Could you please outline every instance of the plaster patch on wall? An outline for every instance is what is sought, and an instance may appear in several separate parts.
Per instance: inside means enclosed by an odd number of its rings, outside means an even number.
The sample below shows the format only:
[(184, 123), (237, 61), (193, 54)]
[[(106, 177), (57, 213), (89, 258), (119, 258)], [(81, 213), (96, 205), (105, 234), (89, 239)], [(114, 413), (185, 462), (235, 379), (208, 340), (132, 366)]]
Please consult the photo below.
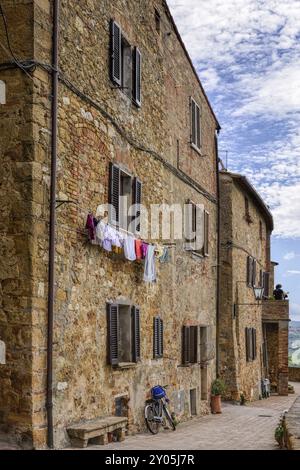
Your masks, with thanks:
[(0, 340), (0, 364), (6, 364), (6, 346), (4, 342)]
[(6, 86), (5, 82), (4, 82), (0, 80), (0, 103), (1, 105), (5, 105), (6, 103)]
[(68, 387), (68, 383), (66, 382), (58, 382), (57, 385), (57, 391), (65, 391)]

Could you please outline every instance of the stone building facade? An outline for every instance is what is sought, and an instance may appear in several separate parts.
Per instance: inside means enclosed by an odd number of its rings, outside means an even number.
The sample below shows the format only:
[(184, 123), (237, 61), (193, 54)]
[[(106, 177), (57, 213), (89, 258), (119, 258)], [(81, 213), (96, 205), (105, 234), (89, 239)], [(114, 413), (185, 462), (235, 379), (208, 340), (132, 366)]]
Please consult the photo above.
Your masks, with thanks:
[[(286, 395), (288, 384), (287, 372), (288, 362), (288, 322), (289, 314), (288, 301), (272, 301), (274, 282), (274, 267), (277, 263), (270, 262), (270, 239), (273, 228), (273, 221), (271, 213), (259, 195), (244, 176), (226, 171), (220, 171), (220, 213), (221, 249), (220, 262), (221, 266), (220, 283), (220, 374), (226, 382), (228, 397), (239, 401), (242, 394), (246, 400), (258, 399), (263, 393), (261, 382), (263, 378), (270, 380), (272, 390)], [(256, 294), (254, 288), (262, 288)], [(257, 300), (261, 292), (263, 299)]]
[[(219, 126), (164, 0), (89, 0), (73, 2), (62, 0), (60, 6), (57, 195), (55, 255), (55, 287), (53, 377), (55, 447), (68, 445), (67, 426), (81, 421), (121, 413), (129, 417), (129, 432), (137, 432), (144, 427), (143, 408), (151, 387), (157, 384), (167, 385), (173, 409), (179, 419), (208, 412), (210, 384), (216, 373), (215, 342), (216, 329), (217, 249), (217, 165), (216, 136)], [(0, 426), (3, 431), (16, 434), (20, 442), (35, 448), (45, 447), (47, 430), (45, 395), (47, 384), (47, 307), (48, 277), (51, 108), (52, 0), (3, 0), (2, 4), (10, 34), (10, 43), (15, 55), (23, 63), (23, 69), (14, 63), (8, 49), (0, 49), (0, 78), (5, 88), (5, 98), (0, 106), (1, 164), (0, 170), (1, 224), (0, 291), (0, 339), (6, 347), (5, 364), (0, 365)], [(129, 261), (90, 243), (85, 228), (87, 215), (108, 202), (111, 194), (110, 165), (115, 165), (127, 181), (138, 181), (141, 185), (141, 202), (148, 210), (152, 204), (183, 205), (189, 200), (206, 210), (206, 247), (199, 251), (187, 250), (184, 239), (151, 239), (149, 233), (145, 238), (147, 242), (167, 244), (170, 260), (165, 264), (157, 262), (157, 281), (149, 285), (143, 281), (144, 263)], [(129, 313), (133, 307), (139, 314), (138, 355), (129, 354), (111, 366), (107, 312), (113, 304), (124, 313), (123, 328), (132, 321)], [(163, 357), (153, 357), (153, 320), (158, 316), (163, 320)], [(193, 358), (183, 348), (182, 332), (194, 338)], [(0, 42), (6, 44), (5, 29), (0, 25)], [(127, 345), (131, 350), (132, 336)]]

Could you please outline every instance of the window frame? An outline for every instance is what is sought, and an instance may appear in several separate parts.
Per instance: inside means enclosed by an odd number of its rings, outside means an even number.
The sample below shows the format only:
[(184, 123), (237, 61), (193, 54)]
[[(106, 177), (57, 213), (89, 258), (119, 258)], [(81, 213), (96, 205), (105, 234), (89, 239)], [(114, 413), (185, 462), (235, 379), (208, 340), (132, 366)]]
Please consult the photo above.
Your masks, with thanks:
[(198, 363), (199, 347), (199, 325), (183, 325), (182, 328), (182, 348), (181, 346), (182, 352), (182, 366), (191, 366)]
[[(110, 224), (118, 228), (120, 228), (128, 232), (129, 226), (133, 220), (137, 221), (137, 217), (141, 217), (141, 209), (143, 190), (143, 186), (142, 182), (138, 177), (133, 175), (128, 171), (116, 163), (110, 162), (109, 171), (108, 198), (108, 203), (113, 206), (116, 212), (116, 216), (114, 220), (111, 211), (109, 211), (108, 219)], [(131, 205), (140, 205), (136, 209), (136, 215), (131, 215), (127, 214), (127, 226), (125, 229), (122, 225), (123, 220), (122, 220), (122, 208), (120, 203), (121, 193), (121, 180), (122, 174), (130, 179), (130, 201)], [(139, 234), (141, 230), (141, 219), (139, 223), (135, 223), (135, 231), (131, 233)], [(118, 191), (118, 196), (114, 195), (114, 191)], [(116, 179), (113, 178), (116, 173)], [(136, 200), (139, 199), (139, 202)]]
[[(202, 155), (202, 117), (202, 110), (201, 105), (199, 105), (195, 99), (191, 95), (190, 100), (190, 125), (191, 129), (190, 136), (190, 143), (191, 147), (201, 155)], [(199, 142), (199, 147), (198, 145)]]
[(136, 46), (131, 45), (130, 41), (128, 40), (121, 27), (114, 19), (110, 19), (110, 79), (114, 85), (114, 87), (120, 89), (137, 108), (141, 108), (141, 100), (142, 88), (141, 84), (142, 80), (142, 55), (140, 49)]
[[(126, 326), (130, 329), (130, 342), (129, 347), (130, 349), (131, 361), (127, 361), (126, 364), (136, 364), (141, 361), (141, 325), (140, 327), (141, 318), (140, 314), (141, 310), (139, 306), (131, 304), (112, 302), (113, 303), (108, 302), (106, 305), (107, 317), (107, 364), (113, 367), (122, 367), (123, 362), (120, 360), (121, 358), (120, 354), (121, 350), (120, 342), (121, 342), (120, 308), (128, 308), (128, 314), (130, 317), (130, 324)], [(115, 316), (116, 317), (112, 318), (112, 310)], [(115, 325), (111, 325), (113, 321)]]

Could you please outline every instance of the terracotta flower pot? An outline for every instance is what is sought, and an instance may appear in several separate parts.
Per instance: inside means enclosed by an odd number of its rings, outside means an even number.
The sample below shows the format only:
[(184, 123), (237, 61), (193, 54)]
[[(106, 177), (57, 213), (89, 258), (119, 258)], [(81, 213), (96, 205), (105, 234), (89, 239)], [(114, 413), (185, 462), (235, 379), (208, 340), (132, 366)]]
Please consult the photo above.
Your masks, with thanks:
[(215, 395), (217, 396), (212, 395), (211, 398), (211, 410), (213, 414), (218, 414), (222, 413), (221, 408), (221, 395)]

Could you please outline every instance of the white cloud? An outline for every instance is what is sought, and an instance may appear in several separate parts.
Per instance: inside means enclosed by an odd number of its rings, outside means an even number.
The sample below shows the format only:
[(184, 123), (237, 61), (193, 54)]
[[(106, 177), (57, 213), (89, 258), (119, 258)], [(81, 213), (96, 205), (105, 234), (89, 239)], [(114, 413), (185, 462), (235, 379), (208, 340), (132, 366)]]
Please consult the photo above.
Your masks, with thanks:
[(198, 70), (200, 78), (212, 101), (213, 106), (223, 128), (220, 138), (220, 155), (223, 160), (224, 150), (228, 150), (229, 162), (229, 169), (245, 173), (261, 194), (273, 211), (275, 224), (275, 234), (279, 237), (300, 237), (300, 163), (300, 4), (299, 0), (227, 0), (169, 0), (168, 2), (184, 41)]
[(290, 252), (286, 253), (283, 257), (284, 260), (291, 260), (295, 259), (296, 255), (295, 252)]
[(288, 270), (287, 273), (294, 275), (295, 273), (295, 275), (299, 275), (300, 274), (300, 270)]

